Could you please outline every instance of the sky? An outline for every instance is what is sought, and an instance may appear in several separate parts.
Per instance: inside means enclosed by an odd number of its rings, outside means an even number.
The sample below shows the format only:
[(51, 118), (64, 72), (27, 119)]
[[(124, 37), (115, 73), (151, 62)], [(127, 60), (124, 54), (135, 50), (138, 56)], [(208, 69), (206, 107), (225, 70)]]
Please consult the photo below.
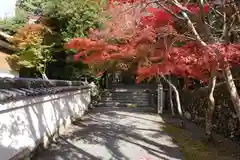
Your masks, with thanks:
[(2, 19), (6, 17), (13, 16), (14, 14), (16, 0), (0, 0), (0, 18), (2, 18)]

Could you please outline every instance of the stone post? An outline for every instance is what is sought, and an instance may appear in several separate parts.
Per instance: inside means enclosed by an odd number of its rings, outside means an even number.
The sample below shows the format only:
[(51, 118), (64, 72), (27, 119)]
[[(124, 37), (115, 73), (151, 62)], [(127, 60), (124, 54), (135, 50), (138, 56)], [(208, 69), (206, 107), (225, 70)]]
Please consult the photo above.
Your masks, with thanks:
[(161, 83), (160, 84), (159, 82), (157, 91), (158, 95), (157, 100), (158, 100), (157, 104), (158, 108), (158, 112), (157, 110), (158, 114), (162, 114), (163, 112), (163, 87)]

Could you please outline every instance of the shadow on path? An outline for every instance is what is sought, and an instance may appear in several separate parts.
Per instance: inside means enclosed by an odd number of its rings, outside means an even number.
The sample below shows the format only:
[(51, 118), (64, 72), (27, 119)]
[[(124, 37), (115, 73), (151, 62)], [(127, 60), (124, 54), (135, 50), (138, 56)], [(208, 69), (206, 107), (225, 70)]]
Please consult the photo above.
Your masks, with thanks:
[(182, 154), (169, 136), (160, 130), (164, 125), (163, 121), (158, 115), (148, 112), (144, 109), (114, 108), (102, 107), (104, 108), (96, 108), (91, 112), (80, 120), (75, 121), (72, 126), (69, 127), (67, 131), (51, 144), (49, 148), (41, 152), (35, 157), (32, 159), (37, 160), (109, 160), (139, 160), (144, 157), (153, 160), (177, 160), (184, 159)]

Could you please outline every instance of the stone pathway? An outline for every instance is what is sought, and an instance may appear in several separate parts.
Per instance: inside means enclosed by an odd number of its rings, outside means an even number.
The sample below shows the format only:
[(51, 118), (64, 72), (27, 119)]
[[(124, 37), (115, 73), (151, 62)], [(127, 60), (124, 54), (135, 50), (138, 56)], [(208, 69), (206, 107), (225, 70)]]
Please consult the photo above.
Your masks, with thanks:
[(140, 108), (135, 109), (127, 108), (119, 108), (104, 107), (100, 108), (95, 108), (81, 120), (77, 120), (73, 125), (69, 127), (65, 133), (59, 137), (56, 141), (52, 143), (48, 149), (41, 152), (36, 155), (32, 160), (144, 160), (144, 158), (147, 160), (180, 160), (184, 159), (182, 154), (177, 146), (173, 143), (171, 138), (162, 131), (161, 127), (163, 127), (164, 123), (160, 116), (159, 116), (154, 113), (146, 112), (146, 109)]

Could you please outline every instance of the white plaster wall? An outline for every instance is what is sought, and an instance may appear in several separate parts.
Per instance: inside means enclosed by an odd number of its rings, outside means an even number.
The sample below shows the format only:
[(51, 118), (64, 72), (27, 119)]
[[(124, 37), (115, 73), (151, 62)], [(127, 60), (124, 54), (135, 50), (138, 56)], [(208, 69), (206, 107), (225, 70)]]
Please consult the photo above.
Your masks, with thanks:
[(19, 76), (14, 74), (8, 73), (1, 73), (0, 71), (0, 77), (1, 77), (5, 78), (3, 77), (14, 78)]
[(90, 94), (89, 90), (85, 89), (86, 90), (58, 94), (34, 97), (23, 100), (21, 100), (0, 105), (0, 160), (7, 160), (26, 150), (32, 150), (38, 145), (39, 141), (57, 131), (58, 126), (65, 126), (70, 123), (72, 117), (77, 117), (75, 118), (82, 116), (87, 109), (88, 105), (90, 102)]

